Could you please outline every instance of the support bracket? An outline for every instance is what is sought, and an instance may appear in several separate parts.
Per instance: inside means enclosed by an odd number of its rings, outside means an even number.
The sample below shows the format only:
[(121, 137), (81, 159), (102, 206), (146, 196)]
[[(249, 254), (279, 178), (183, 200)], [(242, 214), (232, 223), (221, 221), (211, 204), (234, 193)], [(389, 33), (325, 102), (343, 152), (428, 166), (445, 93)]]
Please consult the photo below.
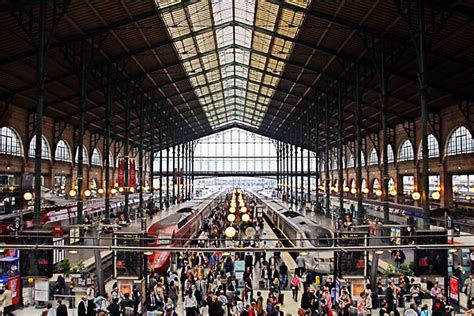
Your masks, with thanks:
[(459, 109), (464, 117), (466, 124), (471, 134), (474, 134), (474, 101), (470, 100), (462, 100), (458, 102)]

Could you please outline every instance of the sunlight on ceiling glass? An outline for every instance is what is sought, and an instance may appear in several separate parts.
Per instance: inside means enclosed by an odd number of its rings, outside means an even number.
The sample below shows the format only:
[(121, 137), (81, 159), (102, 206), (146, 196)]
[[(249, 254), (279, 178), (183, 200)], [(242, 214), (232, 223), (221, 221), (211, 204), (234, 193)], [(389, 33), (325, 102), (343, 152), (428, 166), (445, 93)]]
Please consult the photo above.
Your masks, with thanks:
[(267, 0), (213, 0), (207, 1), (155, 0), (161, 10), (161, 15), (197, 97), (212, 127), (216, 128), (237, 122), (255, 128), (259, 127), (268, 108), (269, 103), (284, 71), (286, 62), (290, 56), (294, 43), (304, 19), (304, 14), (300, 10), (292, 11), (291, 6), (308, 8), (310, 0), (284, 0), (268, 2)]

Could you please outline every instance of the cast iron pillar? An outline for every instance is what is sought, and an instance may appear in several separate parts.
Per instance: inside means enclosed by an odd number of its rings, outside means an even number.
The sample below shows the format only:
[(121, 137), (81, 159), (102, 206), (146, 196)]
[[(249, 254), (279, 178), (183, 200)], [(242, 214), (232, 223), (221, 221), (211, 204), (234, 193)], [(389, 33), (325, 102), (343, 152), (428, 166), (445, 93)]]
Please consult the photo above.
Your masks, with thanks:
[(127, 93), (125, 105), (125, 128), (124, 151), (124, 165), (125, 163), (124, 182), (125, 187), (124, 190), (124, 214), (126, 220), (130, 220), (129, 215), (129, 191), (130, 187), (129, 174), (129, 154), (130, 148), (129, 150), (130, 132), (130, 109), (132, 105), (132, 101), (128, 94), (130, 89), (127, 89)]
[(362, 201), (362, 162), (361, 158), (362, 152), (362, 142), (361, 129), (362, 121), (361, 119), (362, 115), (361, 104), (360, 85), (359, 70), (357, 65), (355, 77), (355, 87), (356, 109), (356, 159), (357, 164), (356, 167), (356, 180), (357, 186), (356, 190), (357, 206), (357, 215), (358, 223), (361, 224), (365, 217)]
[(418, 45), (419, 77), (419, 89), (421, 108), (422, 134), (422, 179), (421, 184), (422, 188), (421, 193), (422, 206), (423, 210), (422, 229), (430, 229), (429, 189), (429, 164), (428, 131), (428, 75), (426, 50), (425, 35), (425, 19), (424, 0), (418, 0), (418, 20), (419, 24)]
[(139, 180), (138, 186), (139, 192), (139, 209), (141, 221), (141, 227), (143, 233), (146, 229), (144, 219), (145, 218), (143, 200), (144, 181), (143, 166), (143, 162), (144, 140), (144, 124), (145, 126), (144, 120), (145, 114), (144, 103), (144, 97), (142, 94), (140, 98), (139, 119), (139, 153), (138, 151), (139, 156), (138, 160), (139, 174), (138, 178)]
[(111, 115), (112, 95), (112, 82), (110, 76), (110, 69), (107, 80), (106, 95), (106, 122), (104, 140), (104, 148), (103, 150), (104, 154), (105, 172), (105, 186), (104, 190), (105, 196), (105, 211), (105, 222), (106, 224), (110, 223), (110, 188), (111, 190), (110, 181), (110, 126), (111, 124), (110, 119)]
[(387, 99), (386, 88), (387, 82), (385, 74), (385, 63), (384, 44), (384, 40), (381, 41), (381, 46), (380, 65), (379, 70), (380, 90), (380, 94), (382, 117), (382, 149), (383, 153), (382, 180), (383, 217), (383, 224), (389, 224), (389, 194), (388, 185), (389, 181), (388, 164), (388, 157), (387, 153), (388, 149), (388, 133), (387, 110)]
[(330, 184), (329, 163), (329, 153), (330, 149), (329, 138), (330, 129), (329, 125), (330, 121), (329, 116), (329, 102), (328, 97), (326, 94), (325, 103), (325, 158), (324, 162), (325, 164), (325, 196), (326, 216), (331, 218), (330, 201)]
[(315, 129), (316, 133), (315, 142), (315, 171), (316, 175), (315, 182), (316, 190), (315, 188), (315, 193), (316, 211), (321, 211), (320, 208), (319, 182), (320, 178), (320, 150), (319, 145), (320, 147), (319, 136), (320, 136), (319, 131), (319, 100), (316, 100), (315, 107), (315, 114), (314, 112), (315, 120)]
[(339, 125), (338, 132), (338, 182), (339, 204), (339, 214), (341, 215), (345, 213), (344, 207), (343, 186), (343, 159), (344, 155), (343, 146), (343, 107), (341, 86), (339, 82), (338, 89), (338, 127)]
[(41, 0), (39, 3), (39, 13), (38, 24), (39, 40), (38, 44), (36, 68), (37, 91), (36, 114), (36, 126), (35, 130), (36, 140), (35, 146), (34, 191), (34, 215), (35, 229), (39, 230), (41, 226), (40, 214), (41, 212), (41, 167), (42, 161), (41, 157), (42, 145), (43, 121), (44, 103), (45, 60), (46, 47), (45, 38), (46, 10), (46, 0)]

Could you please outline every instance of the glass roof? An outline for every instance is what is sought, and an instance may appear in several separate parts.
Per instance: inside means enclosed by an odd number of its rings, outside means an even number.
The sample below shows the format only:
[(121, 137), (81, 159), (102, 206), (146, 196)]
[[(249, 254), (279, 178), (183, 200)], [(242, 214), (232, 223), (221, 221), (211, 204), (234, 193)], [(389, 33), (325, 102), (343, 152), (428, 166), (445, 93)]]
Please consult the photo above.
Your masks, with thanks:
[(290, 56), (294, 43), (304, 19), (304, 13), (292, 11), (291, 6), (282, 6), (278, 3), (286, 3), (304, 8), (308, 7), (310, 0), (282, 0), (269, 2), (265, 0), (202, 0), (191, 3), (179, 0), (155, 0), (160, 8), (170, 8), (161, 12), (162, 17), (194, 90), (211, 126), (216, 128), (236, 121), (254, 128), (259, 128), (285, 67), (285, 62)]

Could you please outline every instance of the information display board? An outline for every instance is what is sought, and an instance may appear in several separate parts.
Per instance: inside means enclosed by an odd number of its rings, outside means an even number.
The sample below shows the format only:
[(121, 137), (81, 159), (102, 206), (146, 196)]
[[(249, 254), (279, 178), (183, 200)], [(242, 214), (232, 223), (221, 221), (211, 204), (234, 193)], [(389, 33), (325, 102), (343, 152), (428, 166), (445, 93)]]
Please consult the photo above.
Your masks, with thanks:
[[(352, 251), (348, 252), (342, 251), (337, 252), (338, 264), (338, 275), (344, 277), (362, 277), (366, 275), (367, 264), (366, 259), (366, 251)], [(340, 247), (351, 246), (365, 246), (366, 242), (367, 232), (347, 231), (349, 232), (341, 232), (337, 235), (339, 239), (338, 243)]]
[[(142, 266), (142, 255), (140, 252), (126, 251), (114, 251), (114, 271), (115, 277), (139, 277)], [(127, 233), (114, 233), (114, 245), (116, 246), (141, 247), (141, 234)]]
[[(51, 278), (53, 274), (53, 250), (41, 250), (41, 244), (52, 244), (53, 242), (52, 231), (23, 231), (22, 234), (26, 236), (22, 238), (22, 243), (28, 245), (39, 245), (38, 250), (21, 250), (20, 253), (21, 260), (20, 261), (20, 267), (21, 275), (32, 277), (44, 277)], [(50, 233), (52, 237), (45, 237)]]
[[(426, 249), (418, 248), (414, 250), (415, 272), (415, 276), (444, 276), (448, 274), (448, 253), (447, 249)], [(415, 233), (415, 242), (417, 245), (446, 244), (448, 243), (447, 234), (447, 230), (417, 230)]]

